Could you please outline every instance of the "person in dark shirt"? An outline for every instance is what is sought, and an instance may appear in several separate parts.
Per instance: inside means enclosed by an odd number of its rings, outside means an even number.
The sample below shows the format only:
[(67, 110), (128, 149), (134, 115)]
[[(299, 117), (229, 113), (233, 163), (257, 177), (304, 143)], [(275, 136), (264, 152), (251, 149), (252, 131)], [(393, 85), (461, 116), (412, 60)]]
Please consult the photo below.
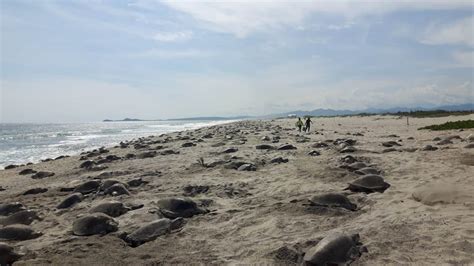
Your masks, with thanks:
[(310, 127), (311, 123), (313, 123), (311, 119), (309, 118), (311, 117), (307, 117), (306, 121), (305, 122), (305, 128), (306, 132), (309, 132), (310, 131)]

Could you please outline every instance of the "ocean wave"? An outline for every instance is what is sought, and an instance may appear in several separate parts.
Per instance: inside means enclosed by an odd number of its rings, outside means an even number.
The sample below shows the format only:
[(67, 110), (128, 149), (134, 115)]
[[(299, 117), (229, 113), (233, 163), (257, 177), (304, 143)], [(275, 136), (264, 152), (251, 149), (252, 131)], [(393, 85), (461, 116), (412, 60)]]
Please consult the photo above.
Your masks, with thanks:
[(233, 122), (234, 121), (210, 121), (188, 122), (175, 121), (161, 122), (123, 123), (96, 123), (74, 124), (36, 124), (28, 125), (24, 124), (16, 125), (18, 127), (11, 126), (5, 131), (0, 131), (0, 168), (10, 164), (20, 164), (30, 162), (34, 163), (47, 158), (54, 158), (61, 155), (75, 155), (85, 150), (89, 150), (103, 146), (111, 146), (115, 145), (121, 141), (128, 140), (151, 135), (159, 135), (165, 133), (195, 129), (203, 127)]

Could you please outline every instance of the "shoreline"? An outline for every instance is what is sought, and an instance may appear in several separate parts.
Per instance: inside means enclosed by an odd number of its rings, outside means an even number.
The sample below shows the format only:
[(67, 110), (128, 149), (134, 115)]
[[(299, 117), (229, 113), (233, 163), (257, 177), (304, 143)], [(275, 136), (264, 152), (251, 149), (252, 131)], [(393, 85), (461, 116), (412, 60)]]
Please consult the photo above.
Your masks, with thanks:
[[(91, 143), (88, 147), (74, 150), (68, 152), (67, 150), (75, 146), (83, 144), (79, 142), (74, 144), (62, 144), (62, 141), (57, 143), (53, 143), (46, 145), (47, 147), (52, 146), (58, 146), (64, 145), (61, 152), (56, 151), (50, 152), (50, 155), (45, 155), (40, 158), (30, 159), (26, 159), (14, 161), (4, 162), (6, 163), (0, 163), (0, 169), (4, 169), (2, 168), (13, 165), (21, 165), (23, 166), (29, 163), (37, 164), (45, 160), (49, 161), (57, 158), (61, 158), (65, 156), (76, 156), (83, 152), (90, 150), (97, 149), (101, 147), (105, 147), (110, 148), (119, 144), (120, 141), (129, 141), (139, 137), (143, 137), (151, 135), (157, 135), (170, 133), (191, 130), (208, 126), (225, 124), (228, 123), (236, 122), (236, 120), (231, 120), (227, 121), (206, 121), (202, 122), (196, 121), (189, 121), (189, 124), (193, 124), (197, 126), (190, 129), (167, 130), (159, 132), (149, 133), (143, 133), (137, 132), (137, 137), (129, 139), (125, 137), (120, 140), (117, 140), (104, 145), (95, 144)], [(89, 138), (90, 135), (82, 135), (74, 136), (75, 138), (84, 139), (88, 141), (95, 140), (104, 136), (95, 134), (94, 133), (95, 138)], [(76, 123), (75, 125), (85, 124), (83, 125), (96, 124), (94, 123)], [(182, 121), (161, 121), (164, 122), (184, 122)], [(122, 129), (128, 132), (133, 132), (128, 129)], [(111, 136), (115, 138), (121, 137), (118, 135)], [(206, 123), (207, 125), (198, 126), (202, 123)], [(63, 123), (53, 124), (56, 125), (63, 125)], [(102, 124), (105, 122), (97, 122), (97, 124)], [(182, 124), (183, 127), (188, 124)], [(45, 125), (43, 124), (37, 124), (40, 125)], [(144, 121), (140, 121), (139, 123)], [(56, 133), (53, 135), (57, 135)]]
[[(294, 119), (262, 120), (246, 120), (143, 138), (120, 145), (52, 161), (0, 171), (1, 188), (0, 203), (20, 202), (27, 208), (36, 212), (42, 220), (34, 220), (29, 227), (43, 234), (35, 239), (19, 241), (2, 241), (26, 253), (17, 265), (52, 264), (148, 264), (152, 263), (189, 264), (283, 264), (300, 263), (303, 255), (322, 238), (333, 232), (357, 233), (368, 251), (355, 261), (354, 265), (429, 263), (473, 264), (474, 233), (470, 227), (474, 222), (474, 197), (469, 192), (473, 190), (474, 149), (465, 148), (469, 143), (468, 136), (474, 134), (474, 129), (438, 131), (416, 130), (423, 126), (457, 120), (473, 119), (474, 115), (434, 118), (410, 118), (410, 126), (402, 119), (390, 116), (314, 118), (310, 134), (299, 134), (294, 128)], [(129, 233), (163, 216), (157, 210), (160, 200), (169, 197), (187, 197), (207, 212), (184, 219), (183, 228), (160, 237), (133, 248), (118, 236), (123, 232)], [(119, 201), (128, 206), (142, 206), (113, 218), (118, 224), (118, 230), (101, 236), (74, 236), (71, 231), (74, 221), (88, 214), (91, 208), (100, 202)], [(360, 176), (342, 160), (348, 155), (379, 171), (390, 187), (383, 191), (369, 194), (342, 190)], [(70, 208), (59, 210), (56, 206), (85, 182), (96, 181), (102, 185), (111, 180), (124, 184), (130, 195), (113, 196), (97, 191), (84, 193), (82, 200)], [(308, 198), (325, 193), (341, 193), (357, 206), (356, 210), (308, 206)], [(18, 175), (28, 167), (36, 171), (53, 172), (52, 176), (34, 179), (32, 174)], [(35, 188), (48, 189), (42, 193), (23, 195), (26, 191)], [(420, 150), (430, 145), (438, 150)], [(145, 181), (135, 187), (133, 180)], [(352, 152), (342, 152), (349, 147), (355, 148)], [(90, 167), (80, 167), (90, 160)]]

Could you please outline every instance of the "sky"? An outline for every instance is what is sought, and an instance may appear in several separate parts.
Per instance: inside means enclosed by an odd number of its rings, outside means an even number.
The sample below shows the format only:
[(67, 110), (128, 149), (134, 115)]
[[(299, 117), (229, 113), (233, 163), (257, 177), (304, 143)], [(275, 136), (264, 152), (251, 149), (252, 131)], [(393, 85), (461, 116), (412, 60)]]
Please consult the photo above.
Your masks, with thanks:
[(83, 122), (130, 117), (148, 119), (207, 116), (261, 115), (318, 108), (353, 109), (428, 106), (474, 103), (474, 18), (472, 1), (441, 0), (399, 1), (351, 1), (347, 0), (319, 1), (237, 1), (80, 0), (0, 0), (0, 122)]

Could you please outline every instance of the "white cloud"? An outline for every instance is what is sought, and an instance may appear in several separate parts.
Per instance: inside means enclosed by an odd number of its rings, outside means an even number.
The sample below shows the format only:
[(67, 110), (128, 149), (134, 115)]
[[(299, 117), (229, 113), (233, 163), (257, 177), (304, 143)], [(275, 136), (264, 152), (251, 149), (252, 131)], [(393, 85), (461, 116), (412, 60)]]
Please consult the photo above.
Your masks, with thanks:
[(374, 107), (384, 108), (399, 107), (430, 106), (434, 106), (456, 104), (462, 104), (474, 101), (473, 90), (474, 92), (473, 80), (453, 81), (442, 77), (438, 78), (430, 77), (421, 77), (416, 80), (382, 79), (353, 80), (349, 79), (345, 80), (338, 84), (331, 85), (332, 89), (328, 90), (327, 100), (326, 105), (337, 106), (346, 106), (353, 109), (360, 109)]
[(429, 27), (423, 35), (420, 41), (425, 44), (434, 45), (451, 44), (460, 44), (465, 45), (474, 46), (474, 17), (470, 17), (464, 18), (448, 24), (442, 25), (439, 23), (434, 24)]
[[(179, 1), (163, 0), (162, 2), (174, 9), (190, 15), (205, 27), (212, 30), (220, 32), (231, 33), (238, 37), (245, 37), (255, 32), (265, 31), (285, 27), (292, 27), (296, 29), (300, 29), (304, 28), (304, 20), (312, 15), (325, 14), (330, 14), (339, 16), (350, 21), (354, 18), (367, 15), (379, 15), (384, 13), (402, 10), (436, 10), (466, 8), (472, 8), (472, 1), (442, 1), (430, 0), (413, 2), (415, 1), (366, 1), (340, 0), (330, 1), (326, 0), (314, 1), (252, 1), (248, 0), (227, 2), (217, 1), (204, 2), (198, 1)], [(339, 25), (333, 25), (333, 28), (341, 29)], [(344, 21), (342, 25), (347, 25)]]
[(142, 52), (135, 53), (130, 55), (130, 57), (135, 58), (152, 58), (169, 59), (173, 59), (188, 58), (186, 59), (195, 58), (204, 58), (213, 56), (216, 54), (213, 52), (195, 49), (172, 50), (158, 49), (151, 49), (146, 51)]
[(157, 41), (164, 42), (177, 42), (186, 41), (192, 38), (193, 34), (191, 31), (184, 31), (180, 32), (158, 32), (151, 38)]

